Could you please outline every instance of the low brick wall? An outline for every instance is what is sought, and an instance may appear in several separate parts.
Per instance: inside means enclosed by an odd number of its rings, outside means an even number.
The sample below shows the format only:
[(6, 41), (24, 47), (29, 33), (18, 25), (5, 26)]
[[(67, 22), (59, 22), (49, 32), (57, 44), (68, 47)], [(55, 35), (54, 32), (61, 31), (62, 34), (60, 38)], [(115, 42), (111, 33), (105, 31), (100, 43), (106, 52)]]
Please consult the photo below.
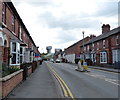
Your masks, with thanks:
[(19, 71), (13, 73), (9, 75), (2, 78), (0, 78), (0, 84), (2, 83), (2, 85), (1, 84), (0, 86), (1, 86), (3, 87), (0, 87), (2, 90), (2, 98), (6, 97), (18, 84), (22, 81), (23, 77), (22, 73), (23, 75), (22, 71), (23, 73), (23, 70), (19, 70)]
[(31, 76), (30, 75), (32, 72), (32, 66), (30, 66), (29, 68), (28, 66), (27, 76)]

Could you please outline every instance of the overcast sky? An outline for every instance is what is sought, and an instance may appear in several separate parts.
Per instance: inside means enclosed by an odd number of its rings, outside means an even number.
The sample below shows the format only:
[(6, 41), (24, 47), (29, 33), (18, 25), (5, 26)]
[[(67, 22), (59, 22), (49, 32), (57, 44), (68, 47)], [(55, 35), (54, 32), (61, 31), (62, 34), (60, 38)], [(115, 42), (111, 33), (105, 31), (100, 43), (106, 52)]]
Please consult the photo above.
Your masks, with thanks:
[(82, 31), (85, 31), (85, 36), (89, 36), (91, 34), (100, 35), (101, 33), (101, 28), (102, 24), (109, 24), (111, 25), (111, 29), (118, 27), (118, 1), (120, 0), (22, 0), (12, 0), (13, 3), (24, 23), (32, 37), (35, 43), (39, 48), (40, 52), (46, 52), (46, 46), (51, 46), (53, 47), (52, 51), (53, 53), (55, 48), (60, 48), (63, 50), (71, 45), (76, 42), (83, 38), (82, 35)]

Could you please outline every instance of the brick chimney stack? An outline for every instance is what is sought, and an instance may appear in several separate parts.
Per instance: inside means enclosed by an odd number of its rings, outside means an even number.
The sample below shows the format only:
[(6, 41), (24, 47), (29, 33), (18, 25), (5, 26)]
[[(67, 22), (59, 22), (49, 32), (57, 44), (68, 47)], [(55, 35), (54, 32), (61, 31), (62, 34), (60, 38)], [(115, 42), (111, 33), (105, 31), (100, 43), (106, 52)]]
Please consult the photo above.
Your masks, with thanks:
[(108, 24), (104, 25), (106, 24), (103, 24), (102, 29), (102, 34), (106, 33), (110, 31), (110, 25)]

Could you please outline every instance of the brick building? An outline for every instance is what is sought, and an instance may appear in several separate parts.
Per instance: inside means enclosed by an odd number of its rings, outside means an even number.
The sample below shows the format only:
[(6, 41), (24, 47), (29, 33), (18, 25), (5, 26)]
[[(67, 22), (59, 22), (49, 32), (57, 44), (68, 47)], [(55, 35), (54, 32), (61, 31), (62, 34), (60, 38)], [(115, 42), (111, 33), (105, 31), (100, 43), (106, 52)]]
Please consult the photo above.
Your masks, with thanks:
[[(104, 25), (106, 24), (103, 24), (102, 29), (102, 34), (96, 37), (94, 37), (89, 41), (86, 43), (85, 44), (84, 52), (85, 58), (86, 59), (90, 59), (92, 62), (92, 64), (107, 66), (108, 64), (108, 66), (112, 66), (112, 65), (116, 63), (114, 62), (120, 62), (120, 27), (116, 28), (112, 30), (110, 30), (110, 25), (108, 24)], [(81, 44), (80, 48), (83, 48)], [(83, 54), (83, 52), (80, 53)]]
[(38, 47), (35, 44), (27, 29), (19, 15), (16, 10), (12, 2), (1, 2), (0, 0), (0, 61), (8, 66), (20, 66), (21, 63), (29, 63), (35, 61), (33, 60), (38, 60), (40, 55), (39, 56), (40, 52), (38, 51)]
[[(68, 62), (75, 63), (75, 59), (79, 58), (80, 56), (81, 51), (80, 53), (81, 50), (80, 45), (84, 44), (83, 43), (83, 39), (81, 39), (81, 40), (75, 43), (64, 50), (65, 56), (65, 57)], [(91, 37), (88, 36), (84, 38), (84, 41), (85, 43), (90, 40)]]
[(88, 65), (93, 65), (108, 66), (115, 67), (112, 65), (117, 65), (114, 63), (118, 62), (117, 63), (118, 66), (120, 63), (120, 27), (118, 27), (114, 29), (110, 30), (110, 25), (108, 24), (103, 24), (102, 29), (102, 34), (96, 37), (95, 35), (90, 35), (90, 37), (88, 37), (84, 38), (84, 50), (83, 47), (83, 39), (72, 45), (65, 49), (65, 56), (67, 60), (69, 60), (68, 62), (76, 63), (74, 61), (76, 58), (83, 59), (83, 56), (86, 61), (87, 61)]

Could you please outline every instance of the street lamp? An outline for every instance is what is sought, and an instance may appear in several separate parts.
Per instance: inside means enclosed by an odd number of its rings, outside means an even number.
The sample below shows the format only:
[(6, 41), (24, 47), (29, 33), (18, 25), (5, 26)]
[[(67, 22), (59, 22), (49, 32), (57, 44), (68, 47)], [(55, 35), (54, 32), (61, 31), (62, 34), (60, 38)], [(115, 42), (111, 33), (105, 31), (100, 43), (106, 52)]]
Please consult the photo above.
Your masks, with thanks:
[(84, 31), (82, 32), (83, 34), (83, 62), (84, 60)]

